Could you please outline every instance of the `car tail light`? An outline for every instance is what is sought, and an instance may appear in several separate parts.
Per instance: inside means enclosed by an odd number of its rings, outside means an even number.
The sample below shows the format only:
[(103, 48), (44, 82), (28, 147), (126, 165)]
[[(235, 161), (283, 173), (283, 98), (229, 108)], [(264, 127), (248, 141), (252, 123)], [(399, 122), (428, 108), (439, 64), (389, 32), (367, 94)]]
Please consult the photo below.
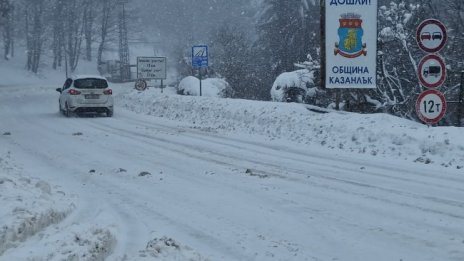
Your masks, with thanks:
[(106, 95), (112, 95), (112, 89), (106, 89), (106, 91), (105, 89), (103, 93)]
[(71, 95), (77, 95), (81, 94), (81, 92), (74, 89), (71, 89), (67, 92)]

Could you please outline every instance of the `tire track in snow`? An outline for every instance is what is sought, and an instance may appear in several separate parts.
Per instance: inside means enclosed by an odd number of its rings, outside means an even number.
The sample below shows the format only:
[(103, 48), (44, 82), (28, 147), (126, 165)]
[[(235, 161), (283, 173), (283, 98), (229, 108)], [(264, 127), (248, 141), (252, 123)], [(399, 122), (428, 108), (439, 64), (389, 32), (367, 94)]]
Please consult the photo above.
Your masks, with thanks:
[[(223, 154), (216, 151), (207, 150), (206, 148), (199, 148), (179, 142), (165, 139), (152, 135), (144, 134), (134, 131), (119, 128), (99, 122), (95, 127), (113, 134), (130, 138), (149, 143), (153, 141), (161, 142), (170, 146), (155, 144), (152, 145), (163, 146), (163, 149), (168, 150), (201, 160), (235, 168), (246, 168), (252, 165), (258, 166), (256, 170), (266, 175), (296, 182), (301, 182), (310, 184), (307, 179), (298, 177), (303, 176), (307, 177), (308, 173), (312, 177), (353, 186), (372, 189), (384, 192), (398, 196), (403, 196), (421, 200), (428, 202), (432, 201), (436, 203), (457, 207), (457, 210), (464, 208), (464, 202), (460, 201), (445, 199), (429, 196), (424, 196), (415, 194), (405, 191), (401, 191), (396, 189), (386, 188), (374, 185), (329, 176), (329, 175), (321, 175), (314, 172), (309, 173), (301, 170), (288, 167), (284, 168), (277, 164), (268, 162), (264, 163), (259, 161)], [(336, 191), (368, 198), (386, 203), (397, 204), (404, 207), (413, 208), (426, 212), (445, 215), (455, 218), (464, 219), (464, 214), (458, 214), (436, 210), (402, 202), (398, 202), (387, 199), (390, 197), (378, 197), (368, 196), (367, 193), (357, 193), (351, 190), (336, 188), (330, 186), (326, 188), (331, 188)], [(295, 173), (299, 174), (296, 178), (283, 175), (279, 173)], [(331, 171), (329, 168), (322, 168), (318, 167), (318, 172), (327, 173)], [(344, 170), (347, 173), (358, 174), (358, 172)], [(307, 165), (307, 169), (313, 169), (314, 165)], [(274, 171), (268, 171), (269, 166), (274, 168)], [(203, 154), (207, 153), (210, 155), (202, 156), (198, 152)], [(187, 152), (184, 148), (188, 148), (191, 152)], [(230, 163), (231, 158), (236, 162)], [(172, 145), (179, 147), (174, 149)], [(211, 157), (220, 158), (218, 159), (212, 159)]]

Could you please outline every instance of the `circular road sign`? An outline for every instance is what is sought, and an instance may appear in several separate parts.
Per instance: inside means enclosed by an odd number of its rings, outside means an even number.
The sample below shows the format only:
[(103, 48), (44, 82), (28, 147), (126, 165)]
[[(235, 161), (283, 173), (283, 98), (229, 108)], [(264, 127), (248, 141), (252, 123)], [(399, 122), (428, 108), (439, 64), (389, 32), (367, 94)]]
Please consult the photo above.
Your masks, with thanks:
[(142, 79), (138, 79), (135, 83), (135, 89), (139, 91), (143, 91), (147, 89), (147, 83), (146, 81)]
[(446, 26), (440, 21), (435, 19), (427, 19), (421, 23), (417, 29), (416, 34), (416, 40), (420, 48), (424, 51), (430, 53), (435, 53), (440, 51), (446, 44), (448, 38)]
[(427, 90), (420, 94), (416, 102), (416, 112), (419, 118), (424, 122), (428, 124), (434, 124), (438, 122), (442, 119), (446, 112), (447, 107), (446, 100), (443, 94), (437, 90)]
[(436, 88), (440, 86), (445, 82), (446, 78), (446, 66), (444, 60), (439, 55), (431, 54), (424, 57), (420, 62), (418, 68), (418, 72), (417, 72), (420, 82), (424, 87), (429, 88)]

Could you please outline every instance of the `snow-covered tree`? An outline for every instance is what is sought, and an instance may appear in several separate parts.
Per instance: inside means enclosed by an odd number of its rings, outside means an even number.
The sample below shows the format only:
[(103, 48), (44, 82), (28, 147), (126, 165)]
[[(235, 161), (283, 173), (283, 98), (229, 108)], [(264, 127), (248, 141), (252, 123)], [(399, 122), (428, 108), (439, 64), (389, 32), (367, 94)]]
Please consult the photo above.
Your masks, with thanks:
[(0, 28), (2, 29), (2, 33), (4, 46), (4, 54), (3, 56), (5, 60), (8, 60), (11, 55), (12, 57), (13, 51), (13, 45), (14, 19), (14, 7), (13, 3), (8, 0), (0, 0)]
[(383, 100), (386, 110), (403, 117), (414, 118), (415, 109), (413, 105), (417, 94), (421, 92), (420, 84), (416, 75), (417, 69), (417, 60), (420, 55), (417, 46), (415, 38), (417, 23), (422, 6), (418, 4), (409, 3), (403, 1), (399, 2), (390, 2), (385, 5), (381, 5), (379, 9), (379, 40), (378, 44), (379, 50), (379, 79), (378, 92), (381, 100)]
[(257, 43), (264, 51), (269, 60), (270, 64), (275, 75), (285, 71), (293, 70), (294, 63), (304, 61), (307, 54), (312, 52), (316, 48), (311, 48), (320, 45), (318, 34), (320, 29), (319, 25), (319, 9), (315, 1), (305, 0), (290, 1), (272, 0), (264, 0), (261, 7), (263, 11), (259, 15), (258, 27), (259, 39)]

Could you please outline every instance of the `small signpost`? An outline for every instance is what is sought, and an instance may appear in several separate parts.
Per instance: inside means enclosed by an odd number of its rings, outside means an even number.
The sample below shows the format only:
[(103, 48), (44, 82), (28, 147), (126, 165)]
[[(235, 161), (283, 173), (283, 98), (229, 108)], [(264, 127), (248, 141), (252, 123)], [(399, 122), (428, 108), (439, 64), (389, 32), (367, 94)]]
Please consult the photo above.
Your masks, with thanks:
[(199, 70), (200, 90), (200, 96), (202, 96), (202, 68), (207, 68), (209, 65), (209, 59), (208, 46), (206, 45), (196, 45), (192, 47), (192, 67)]
[(448, 37), (446, 28), (444, 24), (438, 20), (434, 19), (427, 19), (418, 26), (416, 33), (416, 40), (419, 48), (428, 54), (420, 62), (417, 69), (417, 74), (421, 85), (429, 89), (420, 94), (416, 102), (416, 112), (420, 120), (427, 124), (436, 124), (444, 117), (447, 108), (447, 104), (444, 94), (437, 90), (435, 90), (445, 83), (447, 72), (445, 60), (436, 53), (440, 51), (445, 47)]
[(447, 105), (445, 97), (442, 93), (437, 90), (427, 90), (420, 94), (416, 102), (416, 112), (419, 118), (424, 122), (428, 124), (435, 124), (439, 122), (443, 117), (446, 113)]
[(145, 90), (148, 86), (146, 80), (161, 80), (161, 92), (163, 92), (163, 80), (167, 79), (166, 61), (166, 57), (137, 57), (137, 80), (135, 84), (135, 89), (141, 91)]

